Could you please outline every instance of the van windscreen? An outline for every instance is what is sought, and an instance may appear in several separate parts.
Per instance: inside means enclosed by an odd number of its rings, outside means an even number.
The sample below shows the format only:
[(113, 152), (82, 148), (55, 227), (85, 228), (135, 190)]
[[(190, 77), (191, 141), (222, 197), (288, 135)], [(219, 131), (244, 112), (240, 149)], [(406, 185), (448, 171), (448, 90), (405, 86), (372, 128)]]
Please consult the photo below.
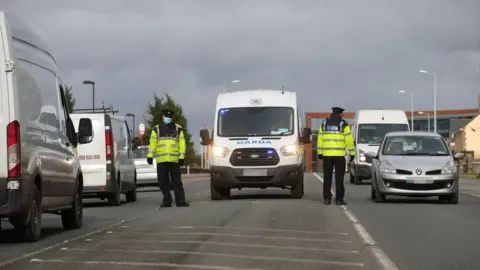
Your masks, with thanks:
[(390, 132), (401, 131), (408, 131), (409, 129), (408, 124), (359, 124), (357, 137), (358, 135), (357, 143), (359, 144), (380, 145), (386, 133)]
[(293, 108), (287, 107), (243, 107), (241, 108), (230, 108), (220, 109), (218, 113), (218, 124), (217, 128), (218, 132), (218, 136), (225, 137), (238, 137), (261, 136), (285, 136), (292, 135), (294, 131), (295, 116)]

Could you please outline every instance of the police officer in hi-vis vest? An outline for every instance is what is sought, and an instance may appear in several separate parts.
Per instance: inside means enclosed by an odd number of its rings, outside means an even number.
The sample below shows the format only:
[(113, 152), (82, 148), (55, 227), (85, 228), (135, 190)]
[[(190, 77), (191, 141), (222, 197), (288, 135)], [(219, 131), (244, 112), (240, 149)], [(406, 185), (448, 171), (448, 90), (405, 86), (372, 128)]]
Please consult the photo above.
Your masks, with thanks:
[(186, 143), (182, 127), (172, 121), (173, 111), (169, 110), (163, 110), (162, 123), (153, 127), (150, 138), (147, 159), (148, 164), (153, 164), (154, 157), (157, 164), (157, 174), (160, 188), (163, 195), (163, 200), (160, 207), (172, 207), (172, 201), (171, 188), (173, 187), (174, 194), (177, 207), (188, 207), (189, 205), (185, 198), (185, 194), (181, 177), (181, 167), (184, 163), (186, 151)]
[(333, 173), (333, 169), (335, 168), (335, 178), (336, 192), (335, 203), (338, 205), (345, 205), (346, 203), (344, 199), (345, 194), (344, 179), (346, 164), (345, 158), (348, 150), (351, 162), (354, 158), (355, 152), (354, 140), (348, 123), (342, 118), (343, 116), (344, 109), (337, 107), (333, 107), (331, 116), (323, 121), (319, 128), (317, 146), (317, 150), (318, 158), (323, 161), (323, 172), (324, 176), (323, 191), (323, 196), (325, 204), (327, 205), (331, 204), (331, 198), (332, 196), (331, 189)]

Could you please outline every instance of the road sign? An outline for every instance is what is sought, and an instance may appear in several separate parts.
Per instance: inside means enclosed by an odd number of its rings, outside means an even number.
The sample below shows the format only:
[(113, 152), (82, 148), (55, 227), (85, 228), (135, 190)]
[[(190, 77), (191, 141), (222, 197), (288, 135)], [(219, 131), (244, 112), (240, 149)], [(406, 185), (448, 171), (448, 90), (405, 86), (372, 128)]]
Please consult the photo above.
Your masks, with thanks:
[(139, 123), (139, 134), (140, 136), (144, 136), (145, 132), (145, 126), (142, 122), (140, 125)]

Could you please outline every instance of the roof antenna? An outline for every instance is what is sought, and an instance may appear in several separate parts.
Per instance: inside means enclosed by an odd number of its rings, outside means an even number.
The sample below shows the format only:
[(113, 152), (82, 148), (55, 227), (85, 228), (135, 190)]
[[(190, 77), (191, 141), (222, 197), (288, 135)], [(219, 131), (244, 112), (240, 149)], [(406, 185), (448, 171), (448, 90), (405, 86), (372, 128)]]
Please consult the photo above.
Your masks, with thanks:
[(282, 92), (280, 93), (284, 94), (284, 86), (282, 86)]

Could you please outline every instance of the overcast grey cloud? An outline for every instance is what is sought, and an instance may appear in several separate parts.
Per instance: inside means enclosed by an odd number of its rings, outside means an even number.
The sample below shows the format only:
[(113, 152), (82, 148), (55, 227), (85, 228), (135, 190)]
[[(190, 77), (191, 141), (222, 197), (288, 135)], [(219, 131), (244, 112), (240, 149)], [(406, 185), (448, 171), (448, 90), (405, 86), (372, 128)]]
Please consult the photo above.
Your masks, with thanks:
[(112, 104), (123, 112), (131, 112), (142, 116), (153, 94), (170, 94), (183, 104), (193, 135), (197, 137), (200, 126), (212, 124), (216, 95), (225, 83), (237, 79), (242, 82), (226, 87), (232, 89), (259, 88), (282, 88), (298, 92), (303, 111), (327, 111), (336, 104), (352, 111), (363, 108), (409, 108), (408, 97), (398, 94), (399, 88), (415, 91), (415, 109), (424, 110), (433, 109), (432, 78), (418, 73), (419, 68), (438, 72), (438, 107), (444, 109), (476, 108), (478, 90), (480, 86), (480, 27), (480, 0), (390, 0), (311, 0), (142, 0), (138, 1), (124, 0), (1, 0), (1, 8), (23, 18), (42, 31), (63, 71), (63, 81), (73, 85), (78, 107), (91, 107), (91, 92), (89, 87), (81, 84), (85, 78), (97, 81), (97, 103)]

